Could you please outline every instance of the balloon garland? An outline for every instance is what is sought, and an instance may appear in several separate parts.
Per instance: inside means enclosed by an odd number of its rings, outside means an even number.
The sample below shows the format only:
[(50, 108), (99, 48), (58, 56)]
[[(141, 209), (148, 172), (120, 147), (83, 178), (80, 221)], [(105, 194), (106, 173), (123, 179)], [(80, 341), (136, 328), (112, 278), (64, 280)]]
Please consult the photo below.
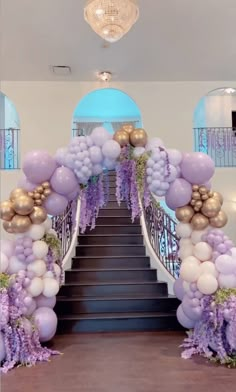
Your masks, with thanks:
[[(84, 231), (88, 225), (94, 228), (99, 209), (107, 202), (108, 183), (104, 186), (104, 171), (116, 169), (116, 194), (118, 203), (125, 200), (131, 210), (133, 220), (141, 214), (138, 195), (142, 195), (145, 207), (149, 205), (151, 194), (157, 197), (164, 197), (168, 208), (175, 210), (178, 221), (176, 232), (180, 239), (179, 246), (179, 256), (182, 261), (179, 279), (175, 282), (174, 289), (177, 296), (182, 302), (177, 311), (177, 318), (184, 327), (193, 329), (190, 336), (184, 343), (185, 350), (183, 355), (186, 359), (196, 353), (215, 357), (223, 363), (232, 361), (236, 352), (236, 250), (233, 243), (221, 230), (227, 222), (227, 216), (222, 209), (223, 199), (221, 194), (211, 190), (210, 182), (214, 173), (214, 163), (210, 157), (202, 153), (182, 153), (177, 150), (165, 148), (163, 142), (157, 138), (149, 140), (144, 129), (135, 129), (131, 124), (126, 124), (112, 136), (103, 128), (95, 128), (89, 136), (74, 137), (68, 147), (58, 149), (54, 158), (45, 151), (30, 151), (23, 160), (23, 176), (18, 183), (18, 187), (11, 192), (8, 200), (1, 202), (0, 215), (5, 230), (16, 236), (11, 240), (2, 240), (1, 247), (0, 302), (3, 312), (0, 336), (0, 359), (3, 364), (2, 371), (7, 371), (15, 365), (21, 363), (35, 363), (39, 360), (47, 360), (54, 352), (41, 347), (40, 343), (51, 339), (56, 332), (57, 318), (53, 310), (60, 285), (60, 243), (52, 227), (51, 217), (62, 214), (71, 200), (81, 199), (81, 230)], [(23, 348), (22, 341), (26, 342)], [(17, 344), (13, 345), (13, 339)]]

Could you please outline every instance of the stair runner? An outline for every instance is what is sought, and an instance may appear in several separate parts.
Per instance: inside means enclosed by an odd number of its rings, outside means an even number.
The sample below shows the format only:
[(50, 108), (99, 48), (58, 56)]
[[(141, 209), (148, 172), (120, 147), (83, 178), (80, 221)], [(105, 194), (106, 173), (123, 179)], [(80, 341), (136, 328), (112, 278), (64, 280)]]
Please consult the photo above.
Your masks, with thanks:
[(58, 333), (102, 332), (173, 330), (181, 329), (175, 315), (179, 302), (175, 297), (168, 295), (168, 288), (166, 283), (157, 280), (157, 270), (150, 268), (150, 260), (145, 254), (145, 250), (139, 219), (132, 225), (131, 214), (123, 202), (119, 208), (116, 199), (115, 174), (110, 173), (110, 196), (109, 201), (105, 208), (101, 209), (97, 221), (96, 228), (92, 232), (88, 229), (85, 234), (79, 236), (76, 254), (72, 261), (72, 269), (65, 272), (65, 283), (61, 288), (57, 298), (56, 311), (58, 318)]

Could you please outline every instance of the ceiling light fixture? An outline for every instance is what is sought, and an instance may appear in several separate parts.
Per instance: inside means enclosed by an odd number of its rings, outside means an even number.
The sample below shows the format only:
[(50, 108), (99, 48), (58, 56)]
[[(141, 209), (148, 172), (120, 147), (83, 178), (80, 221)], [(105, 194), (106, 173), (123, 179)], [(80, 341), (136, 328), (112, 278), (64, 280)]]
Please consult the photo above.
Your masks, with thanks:
[(109, 42), (115, 42), (122, 38), (131, 28), (135, 24), (138, 19), (139, 15), (139, 8), (136, 0), (88, 0), (84, 9), (84, 17), (86, 21), (97, 34), (105, 40)]
[(236, 90), (232, 88), (226, 88), (225, 91), (227, 94), (234, 94)]
[(100, 81), (104, 82), (108, 82), (110, 81), (112, 77), (112, 73), (108, 71), (101, 71), (103, 72), (99, 72), (97, 75), (97, 77)]

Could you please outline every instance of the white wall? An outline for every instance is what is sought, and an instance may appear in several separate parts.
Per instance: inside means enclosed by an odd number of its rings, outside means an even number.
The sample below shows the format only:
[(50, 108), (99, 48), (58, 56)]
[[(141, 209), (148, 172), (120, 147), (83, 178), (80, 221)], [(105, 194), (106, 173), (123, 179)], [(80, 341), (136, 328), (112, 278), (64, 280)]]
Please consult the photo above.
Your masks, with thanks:
[[(53, 155), (58, 147), (67, 145), (70, 137), (72, 114), (79, 100), (86, 94), (94, 89), (102, 87), (100, 83), (60, 82), (7, 82), (2, 82), (2, 92), (8, 96), (15, 104), (21, 121), (21, 156), (33, 149), (46, 149)], [(167, 146), (174, 147), (183, 151), (191, 151), (193, 147), (192, 126), (194, 109), (201, 98), (210, 91), (225, 85), (235, 86), (236, 83), (231, 81), (224, 82), (129, 82), (110, 83), (110, 87), (121, 89), (132, 97), (140, 108), (143, 118), (143, 124), (150, 137), (155, 136), (162, 138)], [(230, 174), (225, 176), (228, 169), (223, 169), (222, 174), (217, 168), (217, 190), (223, 190), (229, 201), (231, 215), (235, 217), (235, 206), (231, 198), (236, 196), (234, 192), (235, 187)], [(17, 181), (18, 172), (1, 172), (1, 200), (7, 197), (10, 190)], [(236, 169), (233, 169), (233, 178), (235, 178)]]

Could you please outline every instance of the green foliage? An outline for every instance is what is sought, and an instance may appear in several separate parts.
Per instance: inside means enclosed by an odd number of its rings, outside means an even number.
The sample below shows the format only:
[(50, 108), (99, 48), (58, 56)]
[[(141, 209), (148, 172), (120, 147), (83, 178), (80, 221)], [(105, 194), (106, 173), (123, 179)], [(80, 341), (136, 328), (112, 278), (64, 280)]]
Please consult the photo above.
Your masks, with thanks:
[(216, 304), (221, 304), (228, 300), (231, 296), (236, 296), (236, 289), (219, 289), (216, 293), (214, 297)]
[(146, 165), (148, 158), (149, 160), (149, 155), (146, 153), (145, 153), (140, 156), (141, 157), (135, 158), (136, 164), (136, 178), (138, 189), (139, 192), (141, 197), (142, 197), (144, 190), (144, 183), (146, 175)]
[(52, 251), (53, 255), (57, 261), (58, 260), (59, 260), (61, 256), (61, 243), (59, 239), (53, 234), (49, 234), (47, 233), (43, 238), (43, 239)]
[(6, 274), (2, 273), (0, 273), (0, 289), (8, 288), (9, 286), (10, 280), (10, 276)]

